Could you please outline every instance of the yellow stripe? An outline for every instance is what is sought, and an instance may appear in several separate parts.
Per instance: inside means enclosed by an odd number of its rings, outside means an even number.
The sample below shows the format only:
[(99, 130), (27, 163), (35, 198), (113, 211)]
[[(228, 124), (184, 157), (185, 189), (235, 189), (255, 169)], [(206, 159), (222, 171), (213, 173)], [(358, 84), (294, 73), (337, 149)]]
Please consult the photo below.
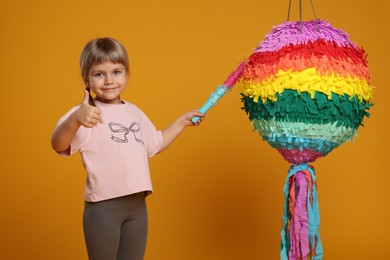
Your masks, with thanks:
[(277, 101), (277, 95), (286, 89), (295, 90), (299, 92), (306, 92), (310, 94), (313, 99), (316, 91), (326, 94), (329, 100), (331, 98), (333, 93), (340, 95), (346, 94), (352, 97), (352, 96), (356, 95), (361, 102), (363, 100), (368, 101), (372, 100), (373, 86), (368, 84), (365, 80), (350, 77), (346, 78), (340, 76), (336, 76), (333, 74), (329, 76), (322, 76), (316, 73), (316, 68), (308, 68), (301, 71), (292, 72), (292, 70), (285, 71), (279, 70), (277, 74), (263, 81), (254, 83), (250, 80), (244, 80), (242, 88), (242, 93), (246, 96), (253, 98), (256, 103), (260, 97), (264, 103), (268, 99), (272, 101)]

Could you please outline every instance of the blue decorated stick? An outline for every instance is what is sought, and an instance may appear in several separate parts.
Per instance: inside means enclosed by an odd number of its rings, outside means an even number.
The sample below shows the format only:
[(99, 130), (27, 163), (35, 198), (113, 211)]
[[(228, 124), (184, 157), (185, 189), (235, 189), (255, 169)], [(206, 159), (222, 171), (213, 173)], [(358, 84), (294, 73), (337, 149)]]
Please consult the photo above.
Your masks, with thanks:
[[(245, 61), (239, 65), (237, 69), (230, 74), (226, 80), (223, 85), (219, 86), (218, 87), (211, 95), (209, 98), (203, 105), (198, 111), (204, 114), (210, 109), (210, 108), (216, 104), (219, 100), (227, 91), (231, 89), (241, 76), (242, 76), (245, 65)], [(196, 116), (192, 118), (192, 123), (197, 124), (200, 119), (198, 116)]]

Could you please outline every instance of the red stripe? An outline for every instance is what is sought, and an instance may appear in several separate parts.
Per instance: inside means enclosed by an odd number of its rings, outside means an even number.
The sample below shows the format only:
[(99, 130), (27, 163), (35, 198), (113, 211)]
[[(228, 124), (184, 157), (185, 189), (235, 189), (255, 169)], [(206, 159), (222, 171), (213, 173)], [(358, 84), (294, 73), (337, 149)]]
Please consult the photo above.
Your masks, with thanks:
[(315, 160), (324, 156), (324, 155), (317, 151), (304, 149), (302, 151), (298, 149), (285, 149), (279, 148), (278, 151), (284, 158), (284, 159), (290, 163), (298, 164), (310, 162), (314, 162)]
[(320, 39), (313, 42), (308, 42), (307, 44), (293, 45), (286, 46), (279, 50), (274, 52), (258, 52), (254, 53), (249, 57), (248, 61), (248, 65), (252, 67), (259, 64), (263, 64), (272, 65), (278, 62), (281, 57), (285, 57), (287, 54), (292, 59), (297, 56), (303, 57), (309, 59), (313, 55), (318, 56), (322, 56), (326, 55), (329, 59), (333, 58), (338, 59), (344, 59), (346, 60), (351, 59), (354, 63), (358, 64), (362, 64), (367, 67), (366, 55), (367, 56), (363, 48), (357, 48), (341, 46), (338, 46), (336, 42), (328, 42), (323, 39)]

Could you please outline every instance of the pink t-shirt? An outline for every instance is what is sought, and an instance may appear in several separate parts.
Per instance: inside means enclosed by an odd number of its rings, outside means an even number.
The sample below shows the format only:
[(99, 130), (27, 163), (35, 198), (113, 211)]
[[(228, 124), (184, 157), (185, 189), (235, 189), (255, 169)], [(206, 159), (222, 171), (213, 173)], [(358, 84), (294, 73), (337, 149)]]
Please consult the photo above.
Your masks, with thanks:
[[(152, 192), (152, 186), (148, 163), (148, 157), (152, 157), (160, 150), (163, 139), (161, 131), (158, 131), (145, 114), (136, 106), (127, 102), (123, 104), (113, 105), (103, 103), (95, 100), (96, 106), (101, 110), (103, 123), (99, 123), (92, 128), (86, 128), (81, 126), (75, 135), (71, 143), (70, 153), (60, 153), (64, 156), (68, 156), (78, 151), (80, 152), (82, 161), (87, 173), (86, 186), (84, 197), (85, 201), (94, 202), (127, 195), (144, 191)], [(57, 127), (80, 107), (79, 106), (73, 108), (59, 120)]]

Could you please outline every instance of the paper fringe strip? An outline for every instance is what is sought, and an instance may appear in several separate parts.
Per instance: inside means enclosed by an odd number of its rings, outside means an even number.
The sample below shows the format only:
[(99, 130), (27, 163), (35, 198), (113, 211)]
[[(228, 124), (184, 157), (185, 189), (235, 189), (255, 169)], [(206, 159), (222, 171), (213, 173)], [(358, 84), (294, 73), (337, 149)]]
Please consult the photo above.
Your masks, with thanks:
[(367, 66), (366, 55), (363, 48), (356, 49), (348, 47), (338, 46), (332, 42), (327, 42), (323, 39), (319, 39), (314, 42), (308, 42), (307, 44), (293, 45), (288, 45), (277, 51), (273, 52), (259, 52), (252, 54), (248, 60), (249, 66), (245, 68), (244, 75), (244, 80), (249, 79), (254, 79), (257, 81), (261, 81), (278, 72), (279, 69), (286, 70), (300, 71), (306, 68), (312, 67), (316, 68), (319, 74), (323, 76), (334, 74), (338, 76), (348, 77), (348, 73), (353, 78), (365, 79), (371, 83), (370, 75)]
[(243, 81), (243, 95), (254, 98), (255, 103), (260, 97), (263, 102), (269, 101), (277, 101), (277, 95), (281, 94), (285, 89), (296, 90), (300, 93), (305, 92), (309, 93), (313, 99), (315, 92), (325, 93), (330, 100), (332, 97), (332, 93), (340, 95), (357, 96), (360, 101), (362, 100), (369, 101), (372, 99), (372, 86), (368, 85), (367, 81), (349, 77), (345, 78), (333, 74), (326, 76), (318, 75), (316, 68), (307, 68), (295, 73), (291, 70), (284, 71), (280, 69), (276, 74), (261, 82), (257, 83), (253, 81)]
[(258, 119), (269, 119), (274, 118), (278, 121), (287, 122), (302, 122), (308, 124), (325, 124), (338, 122), (337, 124), (356, 129), (362, 124), (364, 117), (370, 117), (368, 111), (372, 105), (372, 103), (361, 101), (355, 96), (351, 98), (347, 95), (337, 95), (332, 92), (332, 99), (328, 99), (324, 93), (316, 92), (313, 99), (309, 93), (299, 93), (293, 90), (285, 90), (282, 95), (278, 95), (278, 100), (275, 102), (267, 102), (265, 103), (261, 101), (255, 102), (254, 99), (244, 95), (242, 99), (244, 105), (243, 109), (249, 114), (249, 120)]
[(254, 51), (257, 52), (277, 51), (282, 48), (291, 44), (291, 45), (308, 44), (309, 42), (313, 42), (319, 39), (323, 39), (327, 42), (333, 42), (340, 46), (345, 46), (354, 48), (358, 48), (354, 43), (349, 40), (349, 35), (344, 31), (334, 27), (326, 20), (317, 19), (312, 21), (300, 22), (294, 22), (286, 21), (277, 26), (274, 26), (270, 33), (266, 35), (264, 39)]

